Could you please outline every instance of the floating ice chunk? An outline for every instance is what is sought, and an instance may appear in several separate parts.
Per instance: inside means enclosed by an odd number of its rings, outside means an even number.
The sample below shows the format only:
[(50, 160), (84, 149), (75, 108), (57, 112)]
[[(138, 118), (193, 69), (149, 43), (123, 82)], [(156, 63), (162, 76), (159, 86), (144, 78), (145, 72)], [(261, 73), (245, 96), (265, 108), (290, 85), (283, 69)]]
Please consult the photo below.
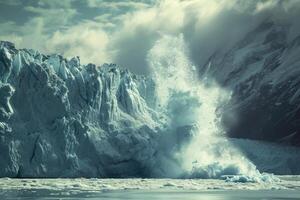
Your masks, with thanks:
[(256, 176), (240, 175), (223, 175), (222, 178), (223, 179), (227, 182), (232, 182), (249, 183), (247, 182), (254, 183), (272, 183), (280, 181), (280, 179), (274, 175), (272, 174), (264, 173), (260, 174), (259, 172)]

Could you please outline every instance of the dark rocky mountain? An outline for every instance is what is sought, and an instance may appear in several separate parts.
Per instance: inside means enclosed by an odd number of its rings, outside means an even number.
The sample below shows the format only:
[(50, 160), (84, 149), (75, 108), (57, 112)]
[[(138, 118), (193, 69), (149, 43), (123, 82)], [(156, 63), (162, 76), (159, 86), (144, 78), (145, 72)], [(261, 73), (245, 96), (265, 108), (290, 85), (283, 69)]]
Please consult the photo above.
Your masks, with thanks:
[(228, 133), (231, 137), (255, 139), (279, 142), (289, 144), (300, 145), (300, 35), (293, 38), (290, 37), (289, 26), (267, 21), (248, 34), (232, 48), (225, 53), (221, 53), (217, 52), (208, 60), (207, 65), (200, 70), (200, 76), (209, 76), (215, 78), (218, 83), (232, 91), (232, 101), (225, 109), (225, 115), (223, 121), (228, 129)]

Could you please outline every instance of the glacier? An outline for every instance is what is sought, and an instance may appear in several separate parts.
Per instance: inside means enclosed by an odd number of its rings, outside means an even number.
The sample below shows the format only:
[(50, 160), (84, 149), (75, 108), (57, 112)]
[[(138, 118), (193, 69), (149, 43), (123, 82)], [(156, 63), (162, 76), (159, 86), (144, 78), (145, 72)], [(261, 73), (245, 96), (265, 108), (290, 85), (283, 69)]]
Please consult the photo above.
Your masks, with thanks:
[(0, 176), (19, 177), (65, 177), (82, 176), (93, 177), (98, 176), (102, 177), (111, 176), (137, 176), (147, 172), (148, 168), (154, 164), (153, 159), (159, 134), (156, 128), (161, 126), (158, 119), (159, 115), (149, 106), (151, 99), (145, 97), (152, 97), (153, 83), (150, 79), (135, 76), (128, 71), (111, 64), (105, 64), (100, 67), (90, 64), (86, 66), (81, 65), (78, 57), (67, 60), (58, 55), (47, 56), (33, 50), (17, 50), (11, 42), (1, 42), (1, 93), (1, 141), (0, 145), (1, 151)]
[[(217, 178), (235, 182), (272, 181), (276, 179), (259, 171), (283, 174), (300, 172), (299, 168), (295, 167), (300, 160), (300, 150), (295, 147), (283, 147), (279, 145), (227, 138), (222, 118), (232, 104), (232, 98), (237, 98), (230, 88), (220, 86), (220, 79), (213, 72), (216, 61), (211, 60), (208, 69), (198, 77), (198, 71), (188, 58), (183, 36), (178, 36), (162, 36), (148, 53), (147, 60), (151, 69), (151, 76), (135, 75), (126, 69), (113, 64), (105, 64), (98, 66), (92, 64), (82, 65), (78, 57), (67, 59), (58, 54), (45, 55), (36, 50), (26, 49), (18, 49), (10, 42), (0, 42), (0, 177), (36, 178), (75, 177), (128, 178), (132, 177), (169, 178)], [(269, 165), (270, 160), (275, 163), (280, 160), (279, 165)], [(260, 152), (264, 152), (264, 156), (258, 157)], [(274, 152), (281, 153), (274, 158)], [(215, 82), (211, 76), (216, 76)]]

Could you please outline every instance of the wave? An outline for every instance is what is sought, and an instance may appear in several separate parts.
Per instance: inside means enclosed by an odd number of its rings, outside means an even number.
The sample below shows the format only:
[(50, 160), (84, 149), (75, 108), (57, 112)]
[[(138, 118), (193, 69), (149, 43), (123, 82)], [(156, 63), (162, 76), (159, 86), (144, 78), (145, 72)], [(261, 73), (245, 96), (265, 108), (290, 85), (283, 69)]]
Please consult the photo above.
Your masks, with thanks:
[[(183, 35), (175, 36), (165, 35), (158, 40), (148, 54), (147, 58), (156, 87), (156, 95), (158, 99), (156, 106), (165, 114), (168, 128), (174, 131), (181, 127), (190, 126), (190, 140), (171, 154), (179, 165), (177, 169), (182, 170), (176, 174), (190, 178), (221, 178), (227, 175), (244, 175), (250, 177), (257, 177), (262, 175), (256, 168), (254, 164), (250, 161), (237, 149), (227, 140), (220, 122), (222, 114), (220, 108), (230, 101), (230, 92), (219, 86), (211, 79), (203, 75), (199, 78), (195, 67), (189, 59), (187, 50)], [(179, 131), (179, 134), (185, 135), (185, 131)]]

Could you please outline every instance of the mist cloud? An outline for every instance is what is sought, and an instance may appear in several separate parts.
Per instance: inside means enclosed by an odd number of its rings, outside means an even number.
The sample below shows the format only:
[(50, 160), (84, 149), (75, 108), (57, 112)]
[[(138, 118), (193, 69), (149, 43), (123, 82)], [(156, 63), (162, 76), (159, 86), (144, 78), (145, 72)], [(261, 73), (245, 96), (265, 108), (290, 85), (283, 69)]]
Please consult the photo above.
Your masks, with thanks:
[(197, 66), (202, 66), (213, 53), (218, 52), (224, 52), (241, 39), (250, 31), (266, 20), (272, 20), (279, 23), (286, 23), (290, 24), (294, 32), (294, 36), (300, 33), (297, 29), (299, 26), (295, 20), (300, 16), (299, 2), (293, 0), (283, 1), (272, 0), (266, 1), (214, 0), (215, 1), (190, 0), (192, 1), (162, 1), (153, 8), (130, 14), (124, 21), (124, 25), (121, 30), (116, 36), (117, 40), (113, 44), (114, 48), (119, 50), (115, 56), (114, 61), (124, 65), (139, 73), (148, 71), (144, 56), (148, 51), (157, 39), (161, 37), (161, 34), (173, 34), (177, 35), (183, 33), (185, 40), (189, 47), (190, 57)]

